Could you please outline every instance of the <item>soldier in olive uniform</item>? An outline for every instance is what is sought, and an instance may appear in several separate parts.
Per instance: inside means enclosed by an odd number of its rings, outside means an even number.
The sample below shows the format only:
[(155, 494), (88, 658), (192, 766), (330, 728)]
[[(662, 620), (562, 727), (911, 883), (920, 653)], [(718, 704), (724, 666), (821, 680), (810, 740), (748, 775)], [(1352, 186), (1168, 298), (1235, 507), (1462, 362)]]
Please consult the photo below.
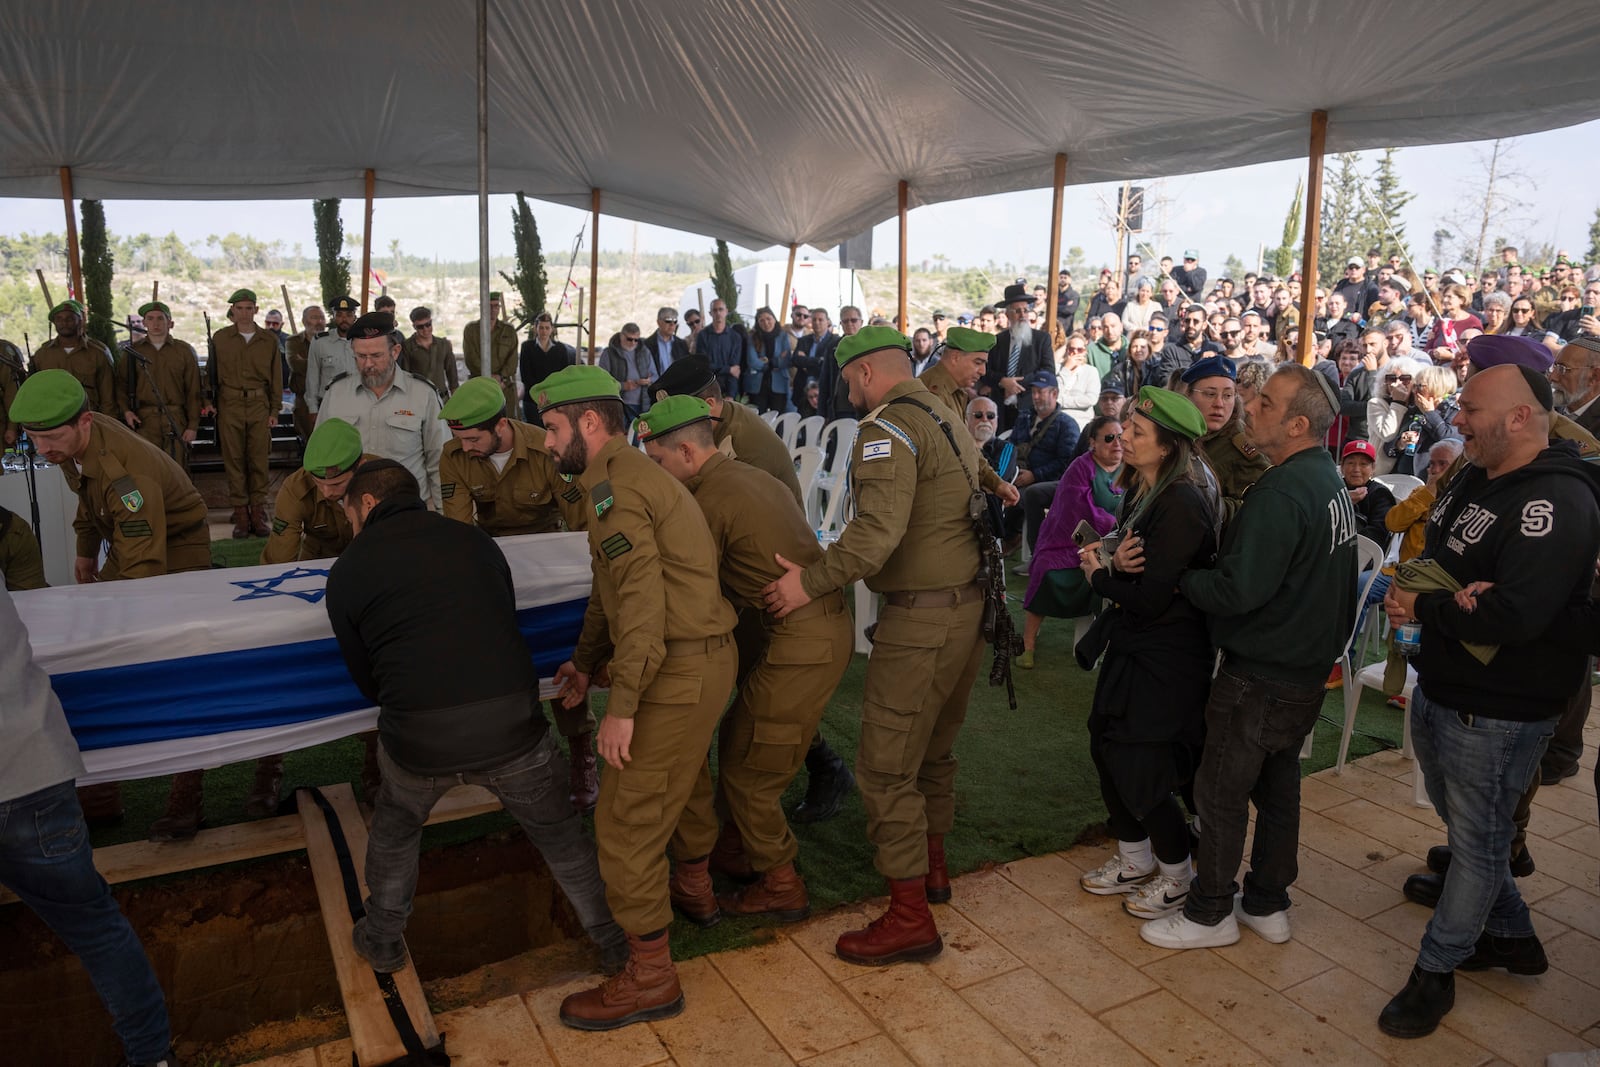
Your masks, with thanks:
[(936, 410), (941, 404), (911, 372), (909, 339), (889, 327), (868, 327), (841, 341), (834, 355), (853, 404), (864, 413), (850, 464), (855, 516), (819, 561), (808, 566), (784, 562), (785, 575), (765, 590), (769, 607), (781, 618), (858, 579), (884, 596), (864, 685), (861, 738), (856, 767), (878, 870), (890, 881), (889, 911), (865, 929), (844, 933), (835, 947), (840, 959), (868, 965), (934, 958), (943, 948), (928, 903), (949, 898), (942, 842), (953, 822), (956, 763), (953, 751), (982, 653), (983, 586), (978, 580), (980, 549), (972, 518), (979, 462), (976, 444)]
[[(730, 852), (736, 864), (715, 864), (740, 880), (759, 879), (735, 895), (712, 898), (709, 877), (690, 883), (696, 893), (676, 902), (702, 924), (723, 911), (737, 915), (769, 914), (793, 922), (809, 915), (807, 888), (793, 865), (799, 848), (780, 805), (781, 796), (797, 772), (825, 708), (853, 654), (853, 626), (842, 592), (834, 591), (780, 620), (765, 614), (764, 588), (784, 573), (776, 561), (783, 557), (806, 567), (822, 558), (814, 531), (780, 482), (747, 463), (727, 458), (715, 445), (709, 405), (697, 397), (673, 396), (659, 401), (634, 424), (648, 456), (689, 488), (705, 516), (721, 559), (721, 580), (730, 600), (762, 623), (752, 649), (741, 640), (738, 693), (719, 730), (718, 797), (725, 821), (713, 859)], [(707, 779), (689, 803), (702, 809), (713, 801)], [(685, 881), (681, 862), (673, 888)]]
[(352, 540), (353, 531), (341, 502), (354, 469), (367, 459), (379, 458), (363, 453), (360, 433), (352, 424), (332, 417), (318, 424), (307, 442), (301, 469), (288, 476), (277, 494), (270, 536), (262, 550), (261, 564), (277, 564), (337, 557)]
[(0, 575), (7, 590), (13, 592), (47, 587), (40, 547), (34, 533), (23, 518), (0, 505)]
[(6, 449), (14, 446), (18, 439), (18, 430), (12, 423), (7, 412), (26, 373), (22, 352), (11, 342), (0, 339), (0, 441)]
[[(592, 678), (609, 685), (608, 709), (596, 735), (599, 754), (613, 771), (604, 775), (595, 820), (600, 867), (612, 912), (629, 937), (630, 959), (621, 974), (562, 1002), (561, 1020), (575, 1029), (604, 1030), (682, 1012), (683, 996), (669, 948), (668, 842), (713, 841), (717, 825), (686, 825), (686, 803), (707, 769), (708, 746), (735, 680), (734, 612), (720, 592), (716, 549), (704, 517), (687, 489), (627, 443), (618, 383), (602, 368), (583, 364), (558, 371), (540, 384), (538, 404), (560, 472), (576, 476), (592, 514), (587, 528), (595, 583), (575, 654), (556, 673), (569, 707), (583, 699)], [(703, 863), (707, 856), (676, 853), (680, 862)]]
[[(86, 391), (71, 373), (57, 369), (35, 373), (21, 386), (10, 408), (10, 418), (26, 430), (45, 459), (59, 466), (69, 488), (77, 494), (75, 579), (80, 584), (209, 569), (211, 562), (206, 505), (179, 464), (114, 417), (91, 411)], [(201, 824), (200, 772), (175, 775), (165, 814), (150, 828), (153, 841), (192, 837)], [(112, 785), (90, 801), (97, 818), (116, 818), (122, 808)], [(103, 546), (107, 552), (104, 565), (98, 562)]]
[[(439, 463), (441, 504), (445, 516), (477, 525), (494, 537), (586, 529), (588, 512), (584, 494), (573, 478), (558, 474), (556, 461), (546, 445), (544, 429), (505, 417), (503, 393), (492, 378), (473, 378), (455, 391), (440, 412), (453, 436), (443, 447)], [(569, 744), (572, 803), (581, 812), (591, 811), (597, 802), (599, 787), (591, 737), (596, 724), (586, 700), (571, 709), (555, 699), (550, 702), (553, 719)]]
[(1248, 438), (1239, 415), (1235, 389), (1236, 361), (1224, 355), (1211, 355), (1195, 362), (1182, 376), (1189, 397), (1205, 418), (1208, 431), (1198, 441), (1216, 478), (1222, 501), (1222, 519), (1230, 520), (1241, 505), (1245, 493), (1271, 465)]
[(214, 332), (208, 375), (216, 408), (217, 435), (227, 478), (234, 538), (269, 535), (266, 505), (272, 427), (276, 426), (282, 393), (282, 365), (275, 335), (254, 321), (257, 310), (256, 294), (248, 289), (239, 289), (229, 297), (231, 324)]
[(124, 345), (116, 382), (122, 419), (133, 429), (188, 470), (190, 448), (197, 434), (202, 404), (199, 362), (193, 347), (171, 335), (172, 317), (168, 305), (154, 300), (141, 306), (139, 312), (145, 323), (145, 337), (136, 343)]
[(286, 356), (290, 370), (289, 387), (295, 396), (293, 414), (296, 432), (302, 442), (308, 441), (313, 428), (313, 419), (307, 399), (308, 386), (307, 379), (310, 349), (314, 341), (326, 334), (326, 316), (321, 306), (313, 305), (303, 309), (301, 317), (303, 330), (291, 336), (286, 343)]
[[(945, 404), (946, 420), (966, 431), (966, 408), (971, 396), (970, 391), (986, 372), (988, 356), (996, 340), (995, 336), (965, 327), (952, 327), (947, 332), (946, 346), (939, 362), (928, 367), (919, 377), (924, 386)], [(980, 451), (980, 484), (985, 492), (995, 495), (1008, 507), (1018, 505), (1021, 493), (1013, 484), (1002, 479)]]
[[(519, 345), (515, 328), (501, 319), (503, 300), (500, 291), (492, 291), (489, 304), (492, 323), (490, 338), (490, 365), (488, 374), (502, 389), (507, 416), (514, 418), (518, 409), (517, 365)], [(484, 375), (481, 341), (481, 319), (475, 319), (466, 325), (463, 338), (464, 359), (469, 379)]]
[(58, 304), (48, 313), (57, 336), (34, 352), (31, 367), (33, 372), (60, 368), (69, 372), (80, 382), (89, 398), (91, 410), (118, 417), (117, 398), (113, 377), (114, 361), (112, 354), (101, 342), (84, 335), (85, 313), (83, 305), (77, 300), (69, 299)]
[(459, 387), (457, 361), (450, 339), (435, 335), (432, 310), (424, 305), (412, 309), (409, 316), (414, 333), (402, 343), (402, 367), (410, 373), (429, 382), (443, 399), (450, 397)]

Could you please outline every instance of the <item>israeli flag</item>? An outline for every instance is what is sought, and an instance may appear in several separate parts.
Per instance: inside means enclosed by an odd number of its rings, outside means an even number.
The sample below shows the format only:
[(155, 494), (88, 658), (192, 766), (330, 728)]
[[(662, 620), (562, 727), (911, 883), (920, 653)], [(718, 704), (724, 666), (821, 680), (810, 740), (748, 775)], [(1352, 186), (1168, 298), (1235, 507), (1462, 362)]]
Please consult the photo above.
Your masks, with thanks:
[[(378, 715), (350, 680), (322, 603), (330, 560), (198, 572), (14, 593), (13, 598), (30, 636), (35, 659), (50, 675), (88, 769), (80, 784), (146, 777), (207, 768), (294, 750), (374, 729)], [(541, 697), (554, 695), (554, 671), (573, 654), (592, 583), (587, 537), (581, 532), (498, 538), (515, 582), (519, 623), (541, 680)], [(442, 605), (438, 625), (449, 625)]]

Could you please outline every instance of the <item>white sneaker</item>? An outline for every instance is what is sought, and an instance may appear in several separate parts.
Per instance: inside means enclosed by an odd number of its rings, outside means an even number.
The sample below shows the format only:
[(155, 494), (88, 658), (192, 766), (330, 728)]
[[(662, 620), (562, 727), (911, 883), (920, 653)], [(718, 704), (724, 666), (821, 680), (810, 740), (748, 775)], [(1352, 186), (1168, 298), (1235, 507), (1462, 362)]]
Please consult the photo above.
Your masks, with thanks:
[(1242, 909), (1242, 896), (1236, 895), (1234, 905), (1234, 915), (1238, 922), (1251, 929), (1265, 941), (1275, 944), (1281, 944), (1291, 940), (1292, 933), (1287, 911), (1282, 910), (1263, 916), (1255, 916)]
[(1188, 919), (1181, 910), (1167, 916), (1145, 923), (1140, 929), (1140, 937), (1147, 942), (1164, 948), (1181, 949), (1220, 947), (1236, 943), (1240, 937), (1237, 923), (1231, 914), (1214, 926), (1206, 926)]
[(1158, 868), (1154, 865), (1145, 870), (1140, 870), (1125, 859), (1119, 851), (1100, 867), (1081, 876), (1080, 884), (1083, 889), (1097, 895), (1114, 895), (1134, 892), (1137, 888), (1155, 877)]
[(1190, 881), (1166, 875), (1159, 875), (1141, 887), (1123, 902), (1124, 909), (1130, 914), (1143, 919), (1157, 919), (1182, 909), (1189, 891)]

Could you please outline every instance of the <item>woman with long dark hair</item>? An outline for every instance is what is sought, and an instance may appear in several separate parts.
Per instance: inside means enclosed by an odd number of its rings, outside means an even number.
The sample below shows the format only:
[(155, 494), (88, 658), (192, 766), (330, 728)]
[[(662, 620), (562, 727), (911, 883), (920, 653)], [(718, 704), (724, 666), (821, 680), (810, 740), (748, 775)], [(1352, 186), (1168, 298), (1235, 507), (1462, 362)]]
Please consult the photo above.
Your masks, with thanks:
[(761, 413), (774, 410), (781, 413), (793, 410), (790, 392), (790, 375), (794, 345), (794, 338), (778, 321), (771, 307), (763, 307), (757, 310), (754, 329), (750, 330), (746, 356), (746, 393)]
[(1204, 417), (1188, 399), (1170, 391), (1145, 386), (1123, 423), (1123, 468), (1117, 482), (1126, 490), (1116, 534), (1124, 544), (1136, 538), (1146, 564), (1138, 576), (1118, 572), (1096, 549), (1084, 551), (1081, 568), (1093, 591), (1111, 604), (1079, 644), (1076, 657), (1086, 669), (1104, 652), (1089, 721), (1090, 749), (1108, 811), (1108, 827), (1118, 850), (1104, 865), (1079, 879), (1084, 890), (1100, 895), (1131, 894), (1123, 906), (1131, 915), (1152, 920), (1182, 908), (1192, 875), (1190, 836), (1176, 793), (1191, 779), (1203, 741), (1204, 713), (1214, 661), (1204, 615), (1177, 592), (1177, 579), (1186, 570), (1210, 567), (1216, 554), (1216, 505), (1195, 476), (1195, 441), (1206, 432)]

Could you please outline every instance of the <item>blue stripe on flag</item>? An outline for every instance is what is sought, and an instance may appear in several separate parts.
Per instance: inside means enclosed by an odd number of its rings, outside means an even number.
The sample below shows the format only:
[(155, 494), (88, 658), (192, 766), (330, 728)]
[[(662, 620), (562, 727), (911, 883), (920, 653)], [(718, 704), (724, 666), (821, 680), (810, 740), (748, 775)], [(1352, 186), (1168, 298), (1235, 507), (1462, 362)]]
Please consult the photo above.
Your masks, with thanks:
[[(362, 709), (371, 705), (350, 680), (335, 639), (325, 639), (52, 675), (51, 684), (60, 698), (79, 748), (90, 750), (292, 724)], [(572, 655), (588, 600), (582, 599), (518, 610), (518, 620), (539, 677), (548, 677)]]

